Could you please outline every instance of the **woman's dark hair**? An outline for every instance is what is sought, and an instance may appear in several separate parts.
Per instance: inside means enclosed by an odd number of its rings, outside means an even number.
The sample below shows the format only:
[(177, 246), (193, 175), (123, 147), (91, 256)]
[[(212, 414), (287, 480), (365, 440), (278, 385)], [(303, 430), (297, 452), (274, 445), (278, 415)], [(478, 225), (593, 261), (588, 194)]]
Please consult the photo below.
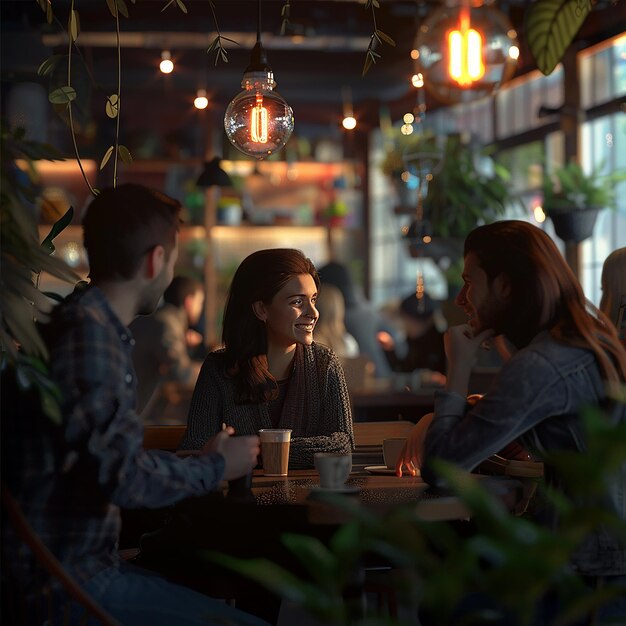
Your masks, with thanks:
[(519, 348), (526, 346), (539, 331), (548, 330), (554, 338), (563, 343), (589, 349), (595, 354), (606, 380), (616, 382), (626, 379), (626, 354), (619, 342), (616, 330), (603, 313), (586, 300), (581, 286), (551, 238), (539, 228), (523, 221), (506, 220), (478, 227), (469, 234), (465, 242), (464, 254), (473, 253), (490, 283), (501, 274), (507, 275), (511, 285), (511, 300), (502, 329), (506, 336)]
[(316, 269), (312, 262), (299, 250), (282, 248), (257, 251), (244, 259), (238, 268), (232, 280), (225, 308), (222, 337), (225, 348), (225, 364), (227, 373), (235, 379), (235, 401), (239, 403), (259, 403), (273, 398), (277, 390), (276, 381), (269, 371), (267, 356), (267, 338), (265, 324), (257, 318), (253, 310), (253, 303), (259, 300), (269, 305), (274, 297), (295, 275), (310, 274), (318, 288), (320, 283)]
[(136, 184), (126, 184), (115, 187), (105, 188), (95, 197), (87, 209), (83, 221), (84, 243), (89, 259), (89, 277), (96, 281), (110, 280), (114, 281), (131, 279), (137, 273), (144, 255), (158, 245), (163, 246), (168, 258), (175, 245), (177, 233), (179, 229), (181, 204), (176, 200), (158, 191)]

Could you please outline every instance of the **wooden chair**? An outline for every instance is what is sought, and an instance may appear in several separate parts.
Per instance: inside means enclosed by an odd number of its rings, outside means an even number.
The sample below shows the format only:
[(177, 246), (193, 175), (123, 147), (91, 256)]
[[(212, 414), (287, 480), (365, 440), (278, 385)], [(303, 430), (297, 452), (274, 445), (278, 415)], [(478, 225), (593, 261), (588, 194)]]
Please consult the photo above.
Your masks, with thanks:
[(145, 449), (157, 449), (171, 451), (177, 451), (186, 430), (186, 426), (182, 425), (146, 425), (144, 428), (144, 434), (143, 445)]
[[(47, 624), (57, 624), (59, 616), (63, 614), (63, 623), (71, 624), (69, 617), (72, 605), (82, 607), (81, 623), (96, 623), (106, 626), (121, 626), (118, 622), (92, 599), (79, 585), (44, 544), (24, 516), (18, 503), (10, 493), (6, 486), (2, 485), (2, 504), (4, 523), (11, 526), (19, 538), (31, 551), (42, 574), (42, 582), (39, 598), (33, 598), (30, 593), (27, 598), (19, 584), (10, 574), (8, 564), (4, 564), (2, 585), (3, 589), (2, 616), (6, 623), (24, 626)], [(60, 606), (56, 606), (51, 589), (51, 581), (58, 584), (66, 596)]]
[(339, 357), (345, 377), (347, 386), (349, 391), (356, 389), (364, 389), (370, 387), (374, 378), (375, 367), (373, 362), (369, 357), (362, 355), (354, 357)]
[(382, 446), (383, 439), (388, 438), (407, 437), (414, 426), (414, 423), (406, 420), (396, 420), (394, 421), (356, 422), (353, 425), (354, 440), (356, 448), (363, 447)]

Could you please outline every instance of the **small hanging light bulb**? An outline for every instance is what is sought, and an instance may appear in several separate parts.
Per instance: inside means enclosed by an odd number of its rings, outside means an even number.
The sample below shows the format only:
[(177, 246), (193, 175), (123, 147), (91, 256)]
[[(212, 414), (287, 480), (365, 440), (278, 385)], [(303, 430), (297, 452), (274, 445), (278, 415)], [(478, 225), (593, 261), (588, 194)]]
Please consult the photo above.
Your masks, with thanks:
[(171, 55), (169, 50), (163, 50), (161, 54), (160, 71), (165, 74), (169, 74), (173, 71), (174, 67), (173, 61), (171, 59)]
[(356, 127), (357, 123), (356, 119), (352, 115), (348, 115), (343, 119), (342, 123), (343, 127), (347, 130), (352, 130)]
[(194, 105), (197, 109), (202, 110), (207, 108), (208, 104), (208, 99), (206, 95), (206, 89), (198, 89), (196, 97), (194, 100)]
[(233, 145), (243, 153), (261, 159), (265, 158), (283, 147), (293, 132), (294, 124), (293, 111), (282, 96), (273, 89), (276, 85), (272, 71), (267, 62), (267, 57), (260, 38), (260, 0), (258, 6), (257, 41), (252, 51), (250, 64), (245, 70), (241, 84), (243, 90), (232, 99), (225, 112), (224, 123), (225, 132)]
[(354, 115), (352, 103), (352, 99), (351, 90), (349, 87), (344, 87), (342, 91), (343, 93), (342, 97), (343, 103), (343, 116), (342, 125), (344, 129), (349, 130), (353, 130), (357, 125), (357, 121)]

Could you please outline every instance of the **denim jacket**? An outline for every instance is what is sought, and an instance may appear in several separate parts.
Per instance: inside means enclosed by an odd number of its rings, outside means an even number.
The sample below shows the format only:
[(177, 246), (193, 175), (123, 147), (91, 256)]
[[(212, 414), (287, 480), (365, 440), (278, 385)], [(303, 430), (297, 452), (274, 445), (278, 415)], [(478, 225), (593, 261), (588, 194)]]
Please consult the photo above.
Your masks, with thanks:
[[(434, 418), (425, 439), (422, 475), (428, 483), (437, 483), (438, 479), (429, 467), (429, 462), (434, 456), (451, 462), (469, 471), (513, 441), (518, 440), (540, 460), (544, 452), (559, 450), (575, 450), (585, 453), (586, 445), (579, 409), (587, 405), (599, 405), (605, 398), (605, 386), (594, 354), (588, 350), (558, 343), (548, 332), (542, 332), (526, 347), (514, 355), (504, 366), (484, 398), (471, 408), (467, 404), (465, 398), (453, 392), (441, 391), (436, 394)], [(626, 547), (601, 527), (585, 540), (573, 555), (572, 564), (576, 570), (585, 575), (605, 575), (626, 574)], [(607, 506), (622, 519), (626, 519), (626, 462), (608, 489)], [(611, 416), (617, 422), (624, 423), (626, 419), (626, 406), (622, 405)], [(559, 527), (555, 511), (549, 511), (546, 521), (553, 529)], [(560, 488), (548, 471), (545, 478), (549, 485)]]

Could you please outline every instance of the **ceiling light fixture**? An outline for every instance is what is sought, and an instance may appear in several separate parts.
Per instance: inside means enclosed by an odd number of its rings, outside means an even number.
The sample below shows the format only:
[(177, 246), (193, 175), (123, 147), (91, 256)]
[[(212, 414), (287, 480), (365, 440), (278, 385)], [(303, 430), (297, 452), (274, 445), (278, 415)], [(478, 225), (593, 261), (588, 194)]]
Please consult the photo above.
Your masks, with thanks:
[(349, 87), (345, 87), (343, 90), (343, 113), (344, 117), (342, 123), (343, 128), (347, 130), (354, 130), (357, 125), (356, 117), (355, 119), (353, 109), (352, 102), (351, 91)]
[(283, 147), (293, 132), (294, 126), (293, 111), (282, 96), (273, 90), (276, 85), (272, 71), (267, 62), (267, 57), (261, 42), (261, 4), (258, 0), (257, 41), (252, 51), (250, 64), (245, 70), (241, 84), (243, 91), (236, 95), (227, 107), (224, 119), (224, 128), (229, 139), (236, 148), (246, 154), (261, 160)]
[(460, 0), (453, 6), (443, 6), (432, 14), (419, 28), (412, 54), (417, 71), (424, 74), (426, 87), (438, 100), (449, 104), (473, 101), (489, 95), (512, 76), (520, 54), (516, 39), (517, 35), (506, 16), (490, 3), (471, 0)]
[(160, 71), (165, 74), (169, 74), (173, 71), (174, 67), (173, 61), (171, 59), (171, 55), (169, 50), (163, 50), (161, 54)]
[(227, 187), (232, 187), (232, 181), (226, 171), (222, 169), (220, 165), (221, 159), (218, 157), (214, 157), (210, 161), (206, 161), (202, 172), (197, 180), (196, 185), (199, 187), (210, 187), (214, 186)]
[(196, 97), (194, 100), (194, 105), (197, 109), (202, 110), (207, 108), (208, 104), (208, 100), (205, 89), (198, 89)]

